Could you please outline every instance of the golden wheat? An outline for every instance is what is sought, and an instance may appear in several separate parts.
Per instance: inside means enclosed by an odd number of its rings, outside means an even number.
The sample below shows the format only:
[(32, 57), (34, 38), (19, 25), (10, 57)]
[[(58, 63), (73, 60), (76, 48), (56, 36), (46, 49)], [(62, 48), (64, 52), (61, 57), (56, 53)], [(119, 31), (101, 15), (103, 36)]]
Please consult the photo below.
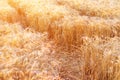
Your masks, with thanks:
[(18, 12), (12, 7), (7, 3), (7, 0), (0, 0), (0, 20), (6, 21), (9, 22), (13, 22), (11, 23), (16, 22), (19, 20)]
[(0, 80), (120, 80), (120, 8), (119, 3), (120, 5), (120, 0), (63, 0), (1, 0), (0, 3)]
[[(79, 0), (81, 1), (74, 0), (70, 1), (66, 0), (50, 0), (52, 1), (46, 0), (30, 0), (29, 2), (26, 0), (27, 1), (21, 0), (8, 0), (10, 5), (15, 8), (18, 12), (22, 13), (23, 17), (25, 17), (26, 18), (21, 21), (25, 21), (27, 26), (29, 26), (40, 32), (48, 31), (50, 39), (51, 38), (56, 40), (54, 41), (56, 41), (61, 44), (61, 42), (66, 45), (73, 44), (79, 41), (80, 41), (80, 37), (85, 36), (99, 36), (103, 37), (108, 36), (112, 37), (116, 35), (119, 36), (120, 34), (120, 19), (119, 17), (120, 9), (119, 5), (120, 1), (114, 1), (111, 3), (112, 1), (98, 1), (98, 2), (86, 0)], [(113, 6), (111, 9), (111, 5), (113, 4)], [(96, 5), (100, 4), (99, 5), (99, 6)], [(72, 4), (72, 8), (71, 6)], [(76, 8), (73, 8), (74, 7)], [(79, 9), (76, 9), (77, 8)]]

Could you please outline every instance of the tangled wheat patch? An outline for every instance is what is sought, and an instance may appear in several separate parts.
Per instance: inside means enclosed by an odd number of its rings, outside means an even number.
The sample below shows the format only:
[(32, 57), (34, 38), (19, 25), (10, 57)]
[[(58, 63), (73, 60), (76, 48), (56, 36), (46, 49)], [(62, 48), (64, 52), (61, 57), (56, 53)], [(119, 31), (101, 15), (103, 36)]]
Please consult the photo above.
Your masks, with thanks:
[(120, 80), (120, 0), (0, 0), (0, 80)]

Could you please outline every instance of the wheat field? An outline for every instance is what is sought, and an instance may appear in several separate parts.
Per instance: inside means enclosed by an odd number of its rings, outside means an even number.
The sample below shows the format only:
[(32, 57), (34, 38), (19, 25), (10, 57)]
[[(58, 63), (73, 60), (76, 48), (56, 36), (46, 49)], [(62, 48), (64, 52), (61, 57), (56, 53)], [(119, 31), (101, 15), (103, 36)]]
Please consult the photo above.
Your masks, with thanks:
[(120, 80), (120, 0), (0, 0), (0, 80)]

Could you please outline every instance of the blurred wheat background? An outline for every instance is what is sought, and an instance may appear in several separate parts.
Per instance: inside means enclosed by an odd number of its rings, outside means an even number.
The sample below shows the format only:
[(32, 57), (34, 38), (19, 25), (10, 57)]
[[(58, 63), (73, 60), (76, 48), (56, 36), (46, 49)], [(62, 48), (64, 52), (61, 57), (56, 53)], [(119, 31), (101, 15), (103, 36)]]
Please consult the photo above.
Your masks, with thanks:
[(0, 80), (120, 80), (120, 0), (0, 0)]

